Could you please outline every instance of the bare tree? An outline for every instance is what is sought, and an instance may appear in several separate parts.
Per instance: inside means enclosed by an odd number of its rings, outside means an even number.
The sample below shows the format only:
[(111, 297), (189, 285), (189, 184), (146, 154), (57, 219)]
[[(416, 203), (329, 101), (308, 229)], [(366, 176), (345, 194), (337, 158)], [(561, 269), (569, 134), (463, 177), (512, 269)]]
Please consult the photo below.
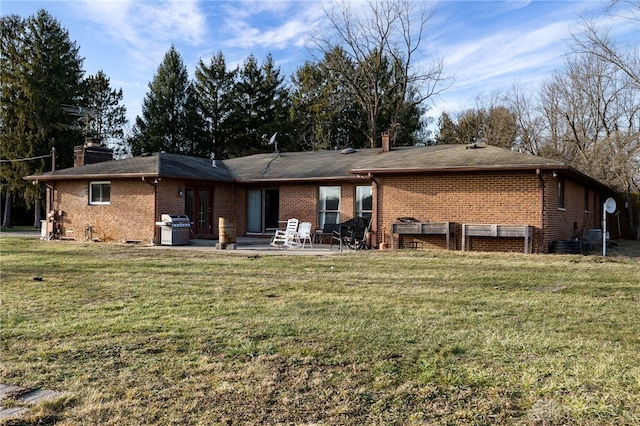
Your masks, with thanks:
[(330, 23), (330, 32), (320, 37), (317, 46), (323, 58), (337, 49), (342, 49), (348, 59), (329, 63), (332, 72), (340, 77), (345, 87), (366, 113), (367, 119), (367, 136), (373, 148), (379, 141), (379, 118), (383, 108), (392, 110), (390, 130), (396, 130), (404, 114), (447, 88), (447, 79), (443, 74), (443, 62), (438, 59), (431, 60), (425, 69), (418, 65), (425, 64), (419, 56), (428, 22), (432, 16), (424, 5), (419, 11), (414, 11), (415, 3), (408, 0), (391, 0), (383, 1), (369, 0), (355, 12), (348, 2), (341, 3), (340, 7), (325, 11)]
[[(606, 157), (611, 163), (609, 166), (615, 175), (612, 184), (625, 193), (627, 210), (632, 231), (634, 227), (630, 191), (640, 189), (640, 128), (638, 108), (640, 108), (640, 52), (638, 48), (638, 39), (629, 41), (627, 45), (621, 45), (611, 38), (609, 29), (598, 27), (592, 20), (583, 19), (581, 30), (573, 35), (573, 42), (572, 51), (576, 54), (606, 63), (616, 70), (616, 74), (624, 76), (626, 88), (624, 93), (619, 96), (622, 111), (613, 134), (608, 135), (608, 143)], [(612, 0), (609, 5), (610, 11), (616, 18), (637, 28), (636, 34), (640, 34), (640, 0)], [(638, 220), (640, 223), (640, 206), (638, 206)], [(640, 238), (640, 233), (636, 233), (636, 237)], [(620, 14), (618, 9), (624, 9)]]
[(525, 92), (518, 85), (514, 85), (510, 93), (505, 98), (505, 102), (514, 115), (517, 131), (514, 143), (514, 147), (520, 151), (535, 155), (541, 155), (542, 148), (544, 144), (544, 121), (541, 114), (533, 94)]
[[(640, 52), (637, 45), (637, 40), (631, 40), (626, 48), (619, 46), (610, 36), (610, 30), (603, 28), (599, 28), (594, 21), (584, 17), (580, 31), (573, 34), (573, 45), (572, 49), (574, 53), (587, 55), (601, 60), (610, 63), (624, 73), (640, 88)], [(610, 10), (613, 11), (617, 5), (624, 5), (628, 6), (624, 15), (617, 15), (617, 19), (630, 21), (632, 25), (638, 24), (638, 30), (640, 33), (640, 0), (612, 0), (610, 4)]]

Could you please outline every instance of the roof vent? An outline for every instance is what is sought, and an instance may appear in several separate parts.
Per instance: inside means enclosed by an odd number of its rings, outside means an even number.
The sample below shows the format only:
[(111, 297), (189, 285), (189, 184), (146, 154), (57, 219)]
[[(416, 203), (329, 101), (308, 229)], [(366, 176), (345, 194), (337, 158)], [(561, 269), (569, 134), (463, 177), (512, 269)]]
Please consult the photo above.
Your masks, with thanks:
[(476, 142), (466, 145), (466, 149), (473, 149), (484, 148), (485, 146), (485, 144), (482, 144)]
[(348, 148), (346, 148), (341, 151), (341, 154), (349, 154), (354, 153), (357, 151), (354, 148), (350, 147)]

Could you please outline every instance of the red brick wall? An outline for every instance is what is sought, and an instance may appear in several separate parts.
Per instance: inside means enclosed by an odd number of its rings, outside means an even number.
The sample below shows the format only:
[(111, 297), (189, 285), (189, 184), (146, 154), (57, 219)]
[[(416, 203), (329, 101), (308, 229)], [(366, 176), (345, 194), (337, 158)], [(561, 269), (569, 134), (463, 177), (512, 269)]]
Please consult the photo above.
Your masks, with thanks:
[[(459, 174), (450, 173), (406, 176), (380, 176), (376, 178), (379, 183), (377, 239), (382, 241), (382, 228), (385, 227), (385, 242), (390, 243), (391, 224), (401, 217), (411, 217), (423, 222), (453, 222), (456, 235), (456, 248), (461, 248), (461, 224), (488, 224), (529, 225), (534, 226), (534, 252), (539, 248), (539, 236), (541, 223), (539, 181), (534, 171), (522, 172), (463, 173)], [(482, 238), (474, 237), (473, 248), (479, 250), (490, 250), (523, 251), (524, 239), (499, 238)], [(427, 244), (444, 247), (444, 238), (433, 237), (420, 237)]]
[[(111, 180), (111, 186), (110, 205), (89, 205), (89, 180), (53, 182), (54, 189), (53, 206), (49, 206), (48, 209), (62, 210), (61, 229), (62, 237), (72, 237), (79, 241), (84, 241), (86, 237), (95, 238), (105, 241), (122, 242), (128, 240), (139, 240), (150, 243), (154, 238), (156, 218), (153, 217), (154, 207), (154, 186), (137, 179)], [(86, 227), (91, 227), (91, 231), (86, 233)]]
[(296, 218), (303, 222), (312, 222), (312, 230), (317, 226), (318, 220), (317, 207), (318, 189), (319, 185), (315, 184), (306, 184), (284, 184), (279, 187), (279, 199), (280, 203), (279, 214), (279, 220), (284, 221), (290, 218)]
[(585, 186), (565, 178), (565, 208), (558, 208), (558, 181), (561, 177), (555, 177), (550, 173), (545, 173), (544, 177), (545, 185), (545, 232), (542, 250), (548, 251), (549, 245), (555, 240), (565, 240), (580, 237), (585, 229), (601, 229), (602, 206), (603, 201), (599, 193), (592, 188), (588, 188), (589, 194), (589, 207), (585, 211)]
[(246, 194), (248, 188), (277, 188), (279, 192), (279, 220), (284, 222), (290, 218), (296, 218), (302, 221), (312, 222), (312, 229), (318, 228), (318, 187), (323, 186), (341, 186), (341, 197), (340, 212), (342, 221), (353, 218), (355, 214), (355, 186), (372, 184), (367, 180), (363, 181), (353, 182), (305, 183), (285, 183), (278, 186), (251, 186), (244, 187), (236, 185), (234, 206), (236, 215), (238, 219), (238, 235), (246, 235)]
[(221, 183), (214, 186), (213, 219), (213, 236), (217, 239), (219, 235), (219, 222), (220, 218), (229, 219), (234, 219), (236, 222), (236, 236), (244, 235), (246, 231), (246, 214), (244, 213), (246, 209), (246, 193), (244, 188), (233, 184)]
[[(154, 223), (161, 220), (161, 214), (185, 214), (185, 197), (178, 194), (178, 190), (186, 188), (184, 182), (170, 179), (162, 179), (156, 185), (152, 185), (153, 179), (147, 179), (146, 183), (139, 178), (111, 180), (110, 205), (89, 205), (89, 180), (65, 181), (54, 183), (53, 207), (47, 207), (63, 211), (62, 224), (62, 236), (72, 237), (82, 242), (86, 237), (85, 228), (91, 227), (90, 237), (106, 241), (123, 242), (129, 240), (141, 241), (145, 243), (160, 243), (160, 228)], [(225, 196), (220, 196), (220, 204), (224, 205)], [(153, 204), (157, 199), (157, 205)]]
[(286, 220), (292, 217), (298, 218), (301, 221), (308, 221), (312, 223), (312, 229), (318, 228), (318, 191), (320, 186), (341, 186), (340, 213), (341, 221), (345, 221), (355, 216), (355, 185), (371, 185), (367, 179), (366, 181), (352, 182), (312, 184), (288, 184), (280, 186), (280, 220)]
[[(573, 233), (573, 222), (577, 220), (582, 228), (588, 219), (593, 223), (593, 212), (584, 213), (584, 187), (567, 180), (565, 192), (565, 212), (558, 212), (556, 208), (557, 189), (547, 181), (552, 178), (551, 173), (543, 174), (545, 181), (545, 227), (552, 227), (552, 234), (541, 241), (542, 218), (540, 181), (534, 170), (518, 172), (465, 173), (457, 175), (450, 173), (402, 176), (376, 176), (379, 186), (372, 182), (373, 196), (377, 203), (372, 226), (374, 246), (382, 242), (382, 229), (386, 228), (385, 241), (389, 244), (391, 224), (399, 217), (412, 217), (420, 221), (452, 221), (456, 233), (455, 246), (452, 240), (452, 248), (461, 249), (461, 227), (462, 223), (481, 224), (527, 225), (533, 226), (533, 252), (546, 251), (551, 238)], [(317, 227), (317, 201), (319, 184), (292, 184), (280, 185), (280, 221), (295, 217), (302, 221), (310, 221)], [(472, 250), (522, 252), (524, 248), (524, 238), (487, 238), (473, 237), (471, 243)], [(341, 185), (341, 220), (347, 220), (355, 216), (355, 185), (369, 184), (368, 179), (359, 182), (325, 183), (321, 185)], [(405, 237), (404, 242), (412, 240), (421, 241), (424, 247), (446, 248), (444, 236)], [(240, 202), (245, 205), (246, 191), (236, 189), (237, 217), (245, 218), (244, 208), (238, 208)], [(597, 204), (595, 191), (590, 192), (590, 202)], [(245, 231), (239, 227), (238, 234), (243, 235)], [(580, 220), (572, 218), (580, 215)]]
[[(594, 189), (589, 192), (589, 210), (585, 210), (584, 185), (565, 179), (565, 209), (557, 209), (557, 182), (550, 172), (541, 174), (544, 181), (544, 210), (541, 211), (541, 181), (534, 171), (517, 172), (465, 173), (450, 173), (394, 176), (378, 175), (373, 185), (374, 213), (372, 227), (373, 234), (372, 243), (377, 246), (382, 240), (382, 230), (386, 231), (384, 239), (389, 244), (391, 224), (401, 217), (412, 217), (420, 221), (452, 221), (457, 236), (454, 248), (461, 249), (461, 227), (462, 223), (479, 224), (530, 225), (534, 227), (533, 252), (546, 252), (552, 240), (567, 239), (587, 229), (600, 227), (602, 201)], [(62, 235), (84, 240), (85, 228), (89, 225), (93, 230), (92, 237), (110, 241), (140, 240), (144, 242), (159, 241), (160, 228), (154, 225), (162, 213), (184, 214), (185, 198), (178, 195), (178, 189), (185, 188), (185, 182), (162, 178), (156, 187), (139, 179), (113, 179), (111, 183), (111, 201), (109, 205), (88, 205), (89, 184), (87, 180), (55, 182), (53, 209), (64, 211), (62, 222)], [(317, 208), (318, 187), (322, 185), (341, 185), (341, 221), (355, 216), (355, 186), (371, 184), (369, 179), (338, 183), (287, 183), (279, 185), (279, 206), (280, 221), (295, 217), (302, 221), (310, 221), (315, 229), (319, 225)], [(218, 235), (218, 217), (236, 219), (238, 237), (246, 235), (246, 192), (249, 186), (228, 183), (210, 184), (214, 189), (213, 212), (214, 237)], [(472, 250), (523, 251), (523, 238), (485, 238), (473, 237)], [(418, 239), (427, 247), (445, 248), (444, 236), (422, 236)], [(154, 190), (157, 190), (157, 206), (154, 206)], [(544, 240), (541, 234), (541, 228), (545, 229)], [(418, 238), (406, 236), (405, 241)]]

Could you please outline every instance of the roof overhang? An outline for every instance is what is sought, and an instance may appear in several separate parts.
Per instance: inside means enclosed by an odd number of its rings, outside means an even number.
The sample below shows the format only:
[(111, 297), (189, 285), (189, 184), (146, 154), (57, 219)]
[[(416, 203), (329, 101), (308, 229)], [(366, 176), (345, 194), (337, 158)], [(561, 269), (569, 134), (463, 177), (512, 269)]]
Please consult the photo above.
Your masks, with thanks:
[(568, 165), (550, 164), (533, 164), (529, 165), (503, 165), (481, 166), (466, 166), (444, 167), (420, 168), (370, 168), (354, 169), (349, 172), (358, 175), (366, 175), (373, 176), (377, 175), (418, 174), (457, 173), (484, 172), (535, 171), (554, 171), (572, 178), (577, 181), (594, 186), (607, 193), (615, 193), (613, 189), (597, 180), (574, 168)]
[(566, 169), (570, 167), (566, 166), (552, 165), (493, 165), (491, 166), (462, 166), (442, 167), (420, 168), (369, 168), (353, 169), (349, 172), (356, 175), (371, 174), (378, 175), (389, 174), (421, 174), (444, 173), (471, 172), (498, 171), (548, 170)]
[(232, 179), (197, 177), (187, 177), (168, 174), (148, 173), (131, 173), (107, 175), (103, 174), (60, 175), (53, 173), (48, 174), (32, 175), (23, 177), (24, 180), (31, 181), (36, 183), (41, 182), (46, 182), (60, 180), (90, 180), (133, 179), (158, 178), (165, 179), (191, 180), (196, 181), (225, 182), (230, 183), (235, 181)]
[(352, 176), (324, 177), (295, 178), (282, 178), (260, 179), (238, 179), (234, 180), (235, 183), (244, 184), (278, 183), (300, 183), (337, 182), (353, 181), (354, 182), (361, 181), (364, 179), (369, 179), (368, 174), (365, 173)]
[(32, 175), (24, 177), (24, 180), (37, 182), (41, 181), (46, 182), (46, 181), (67, 180), (88, 180), (99, 179), (104, 180), (105, 178), (110, 179), (144, 178), (153, 178), (164, 177), (157, 174), (134, 173), (130, 174), (121, 174), (106, 176), (103, 174), (92, 174), (70, 175), (58, 175), (54, 173), (50, 173), (48, 174)]

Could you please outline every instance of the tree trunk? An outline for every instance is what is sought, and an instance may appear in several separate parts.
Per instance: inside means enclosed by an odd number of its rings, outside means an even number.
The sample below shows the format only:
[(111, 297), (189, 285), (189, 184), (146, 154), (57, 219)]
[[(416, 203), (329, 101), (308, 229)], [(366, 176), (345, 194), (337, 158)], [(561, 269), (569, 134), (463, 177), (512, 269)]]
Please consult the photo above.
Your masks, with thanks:
[(10, 191), (6, 191), (5, 194), (5, 208), (2, 225), (3, 228), (10, 228), (12, 227), (11, 218), (11, 208), (12, 202), (11, 195)]
[(637, 224), (635, 237), (636, 241), (640, 241), (640, 197), (639, 195), (636, 199), (636, 208), (637, 220), (636, 224)]
[(634, 220), (633, 204), (631, 199), (629, 187), (627, 186), (624, 193), (625, 197), (626, 214), (627, 214), (629, 222), (630, 232), (632, 238), (637, 239), (638, 234), (636, 231)]

